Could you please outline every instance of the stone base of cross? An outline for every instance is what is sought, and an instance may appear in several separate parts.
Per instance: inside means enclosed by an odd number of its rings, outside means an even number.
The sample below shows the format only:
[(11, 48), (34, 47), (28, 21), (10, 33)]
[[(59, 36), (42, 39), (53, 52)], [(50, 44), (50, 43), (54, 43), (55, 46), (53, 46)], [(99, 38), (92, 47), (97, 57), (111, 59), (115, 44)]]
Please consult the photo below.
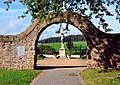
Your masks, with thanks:
[(60, 48), (59, 53), (60, 58), (66, 58), (65, 52), (65, 48)]

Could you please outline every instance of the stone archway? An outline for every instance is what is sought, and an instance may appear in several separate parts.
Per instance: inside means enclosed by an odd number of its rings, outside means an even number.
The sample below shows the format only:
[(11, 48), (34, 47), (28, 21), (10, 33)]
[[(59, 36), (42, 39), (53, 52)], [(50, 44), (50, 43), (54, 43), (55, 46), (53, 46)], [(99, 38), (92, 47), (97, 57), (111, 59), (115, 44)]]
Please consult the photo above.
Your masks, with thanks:
[[(49, 22), (40, 22), (39, 24), (37, 20), (34, 21), (32, 25), (30, 25), (27, 30), (17, 35), (13, 36), (0, 36), (0, 69), (34, 69), (35, 64), (36, 62), (34, 57), (35, 55), (35, 49), (36, 43), (40, 34), (42, 33), (45, 28), (54, 23), (58, 23), (60, 22), (60, 18), (59, 16), (55, 18), (54, 18)], [(105, 65), (107, 66), (105, 67), (111, 67), (113, 64), (110, 62), (113, 61), (115, 57), (120, 58), (119, 56), (120, 54), (120, 39), (119, 41), (120, 34), (114, 35), (116, 34), (108, 34), (104, 33), (95, 27), (87, 18), (83, 17), (78, 14), (73, 13), (69, 13), (73, 15), (70, 15), (69, 18), (70, 22), (67, 22), (68, 17), (67, 16), (68, 13), (66, 11), (63, 18), (66, 20), (67, 23), (71, 24), (79, 29), (82, 33), (86, 39), (87, 45), (87, 54), (88, 58), (102, 62), (102, 66)], [(24, 59), (22, 60), (18, 54), (18, 48), (23, 46), (25, 48), (21, 50), (24, 50)], [(95, 66), (90, 64), (94, 62), (88, 62), (89, 66)], [(116, 56), (112, 57), (113, 53)], [(84, 26), (84, 28), (81, 27)], [(80, 18), (82, 19), (79, 19)]]

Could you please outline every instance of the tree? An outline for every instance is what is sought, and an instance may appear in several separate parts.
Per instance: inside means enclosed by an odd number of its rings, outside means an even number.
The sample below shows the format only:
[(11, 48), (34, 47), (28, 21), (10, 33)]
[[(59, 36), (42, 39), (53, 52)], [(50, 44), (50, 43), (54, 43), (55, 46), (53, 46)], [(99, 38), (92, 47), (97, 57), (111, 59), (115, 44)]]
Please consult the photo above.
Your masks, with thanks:
[[(90, 19), (92, 19), (94, 17), (99, 19), (99, 23), (105, 31), (109, 31), (112, 30), (106, 27), (108, 27), (108, 23), (106, 23), (105, 18), (105, 16), (113, 16), (113, 15), (107, 7), (109, 7), (113, 5), (114, 7), (115, 5), (115, 11), (117, 15), (116, 16), (116, 21), (117, 19), (120, 23), (120, 0), (19, 0), (20, 2), (21, 3), (27, 7), (27, 11), (23, 13), (22, 18), (26, 16), (26, 14), (30, 14), (32, 16), (32, 20), (36, 19), (36, 18), (40, 21), (42, 20), (47, 21), (51, 20), (54, 17), (58, 16), (58, 14), (60, 14), (62, 22), (65, 20), (62, 19), (63, 13), (62, 15), (61, 11), (74, 12), (79, 14), (83, 16), (85, 16)], [(11, 4), (17, 0), (6, 0), (4, 3), (8, 6), (7, 9), (8, 10), (10, 6), (10, 4)]]
[(69, 55), (70, 57), (72, 53), (73, 43), (71, 39), (69, 39), (67, 45), (67, 47), (69, 51)]

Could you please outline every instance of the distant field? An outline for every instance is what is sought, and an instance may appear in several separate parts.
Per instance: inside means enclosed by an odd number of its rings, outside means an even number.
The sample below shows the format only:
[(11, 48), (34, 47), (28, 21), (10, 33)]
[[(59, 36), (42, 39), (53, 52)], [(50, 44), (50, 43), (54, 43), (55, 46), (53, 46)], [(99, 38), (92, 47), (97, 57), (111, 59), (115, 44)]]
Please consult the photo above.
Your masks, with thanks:
[(81, 42), (73, 42), (74, 46), (77, 45), (75, 46), (80, 46), (81, 44), (82, 48), (82, 49), (86, 49), (87, 45), (88, 44), (84, 41), (79, 41)]
[[(73, 46), (76, 47), (78, 48), (76, 49), (81, 49), (79, 48), (83, 49), (86, 49), (87, 43), (84, 41), (79, 41), (81, 42), (77, 41), (79, 42), (73, 42)], [(61, 43), (49, 43), (47, 44), (41, 44), (44, 45), (48, 45), (52, 47), (53, 47), (58, 53), (61, 46)], [(66, 47), (67, 43), (65, 41), (64, 46), (66, 50), (67, 51), (68, 51), (67, 46)]]

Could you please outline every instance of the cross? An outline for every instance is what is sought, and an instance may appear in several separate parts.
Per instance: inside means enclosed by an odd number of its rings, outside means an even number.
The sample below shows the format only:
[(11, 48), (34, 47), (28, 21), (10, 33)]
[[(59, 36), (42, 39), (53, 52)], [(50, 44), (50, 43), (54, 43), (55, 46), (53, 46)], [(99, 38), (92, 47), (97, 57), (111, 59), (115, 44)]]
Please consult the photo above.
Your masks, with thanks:
[(63, 27), (61, 28), (60, 28), (61, 40), (61, 48), (64, 48), (64, 34), (66, 33)]

